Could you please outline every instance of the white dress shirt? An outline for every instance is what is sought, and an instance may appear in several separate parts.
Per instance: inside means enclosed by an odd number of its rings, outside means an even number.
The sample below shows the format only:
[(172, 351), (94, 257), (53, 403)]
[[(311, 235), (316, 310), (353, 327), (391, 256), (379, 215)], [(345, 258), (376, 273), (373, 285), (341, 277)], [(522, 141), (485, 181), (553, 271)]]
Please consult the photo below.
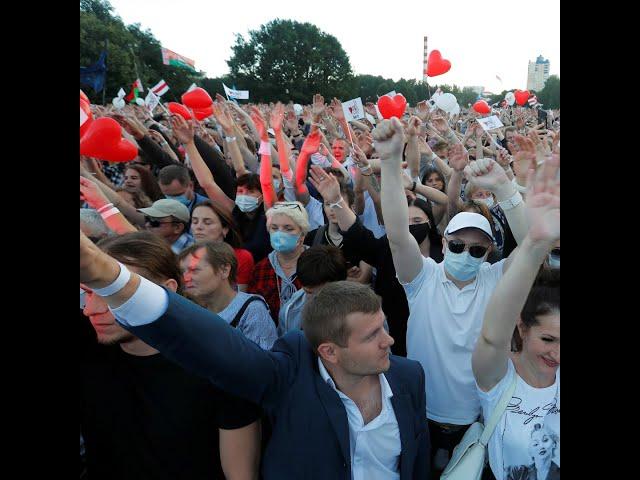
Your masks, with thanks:
[(383, 373), (379, 374), (382, 398), (382, 409), (378, 416), (365, 425), (363, 418), (355, 402), (337, 389), (335, 384), (320, 359), (318, 358), (319, 371), (322, 379), (337, 392), (346, 410), (349, 424), (349, 433), (352, 480), (399, 480), (399, 463), (401, 451), (400, 433), (397, 420), (390, 399), (394, 395)]

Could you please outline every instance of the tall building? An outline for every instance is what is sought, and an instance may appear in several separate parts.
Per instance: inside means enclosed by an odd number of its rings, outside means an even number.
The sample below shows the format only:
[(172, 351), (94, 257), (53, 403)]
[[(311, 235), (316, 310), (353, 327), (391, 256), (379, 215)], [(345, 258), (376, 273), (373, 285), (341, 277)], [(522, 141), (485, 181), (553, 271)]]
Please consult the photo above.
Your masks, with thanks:
[(534, 62), (528, 62), (527, 90), (539, 91), (543, 89), (546, 81), (549, 77), (550, 63), (548, 59), (544, 59), (540, 54)]

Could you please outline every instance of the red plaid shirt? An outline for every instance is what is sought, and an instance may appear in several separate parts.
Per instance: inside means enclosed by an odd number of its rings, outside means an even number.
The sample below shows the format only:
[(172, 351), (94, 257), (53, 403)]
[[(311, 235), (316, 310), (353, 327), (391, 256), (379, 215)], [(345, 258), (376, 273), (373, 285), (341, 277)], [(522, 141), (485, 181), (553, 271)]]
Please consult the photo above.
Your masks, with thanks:
[[(247, 292), (262, 295), (269, 307), (272, 318), (277, 326), (280, 306), (280, 298), (279, 289), (281, 284), (281, 280), (275, 272), (268, 257), (266, 257), (256, 264), (253, 272), (253, 276), (247, 288)], [(297, 276), (293, 282), (297, 289), (303, 288)]]

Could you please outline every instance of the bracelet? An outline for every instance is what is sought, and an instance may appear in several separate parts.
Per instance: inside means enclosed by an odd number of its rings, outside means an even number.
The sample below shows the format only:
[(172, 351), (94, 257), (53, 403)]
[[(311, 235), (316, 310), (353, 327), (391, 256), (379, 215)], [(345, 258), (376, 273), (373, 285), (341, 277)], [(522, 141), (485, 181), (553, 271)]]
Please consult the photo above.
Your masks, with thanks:
[(417, 186), (417, 182), (414, 180), (411, 189), (410, 187), (410, 191), (415, 193), (415, 190)]
[(340, 196), (337, 202), (333, 203), (328, 203), (328, 206), (331, 208), (344, 208), (340, 204), (343, 200), (342, 196)]
[(112, 283), (105, 287), (97, 289), (93, 289), (94, 293), (102, 297), (104, 297), (112, 295), (124, 288), (130, 279), (131, 275), (130, 271), (125, 267), (122, 263), (118, 262), (120, 266), (120, 271), (118, 276)]
[(226, 138), (225, 136), (225, 141), (226, 139), (227, 143), (230, 143), (236, 141), (236, 137), (234, 136), (231, 137), (227, 136)]
[(98, 213), (101, 213), (110, 209), (114, 207), (114, 204), (112, 203), (108, 203), (99, 208), (97, 210)]
[(100, 214), (103, 220), (105, 220), (110, 217), (116, 214), (120, 213), (120, 210), (115, 207), (113, 207), (106, 211), (100, 212)]
[(258, 153), (261, 155), (265, 155), (270, 156), (271, 154), (271, 144), (267, 141), (261, 141), (260, 143), (260, 147)]
[(520, 192), (516, 190), (512, 197), (504, 201), (497, 203), (502, 209), (504, 211), (510, 210), (516, 207), (524, 201)]

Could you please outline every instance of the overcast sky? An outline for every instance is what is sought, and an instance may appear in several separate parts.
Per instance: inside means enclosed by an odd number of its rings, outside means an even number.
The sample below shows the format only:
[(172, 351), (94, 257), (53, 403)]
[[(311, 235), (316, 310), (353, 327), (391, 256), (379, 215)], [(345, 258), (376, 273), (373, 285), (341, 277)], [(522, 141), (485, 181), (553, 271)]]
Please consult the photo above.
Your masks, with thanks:
[(137, 23), (150, 29), (163, 46), (194, 60), (197, 68), (213, 78), (228, 73), (227, 65), (236, 32), (247, 38), (248, 31), (276, 18), (289, 19), (312, 23), (336, 37), (348, 55), (355, 74), (380, 75), (387, 78), (422, 79), (423, 37), (428, 35), (428, 50), (439, 49), (444, 57), (452, 62), (452, 68), (447, 74), (432, 78), (434, 83), (456, 84), (460, 86), (484, 86), (487, 91), (499, 92), (505, 89), (526, 88), (528, 62), (541, 54), (550, 61), (550, 73), (560, 75), (560, 0), (439, 0), (382, 2), (378, 0), (323, 0), (315, 2), (306, 0), (235, 1), (191, 0), (110, 0), (116, 12), (126, 24)]

